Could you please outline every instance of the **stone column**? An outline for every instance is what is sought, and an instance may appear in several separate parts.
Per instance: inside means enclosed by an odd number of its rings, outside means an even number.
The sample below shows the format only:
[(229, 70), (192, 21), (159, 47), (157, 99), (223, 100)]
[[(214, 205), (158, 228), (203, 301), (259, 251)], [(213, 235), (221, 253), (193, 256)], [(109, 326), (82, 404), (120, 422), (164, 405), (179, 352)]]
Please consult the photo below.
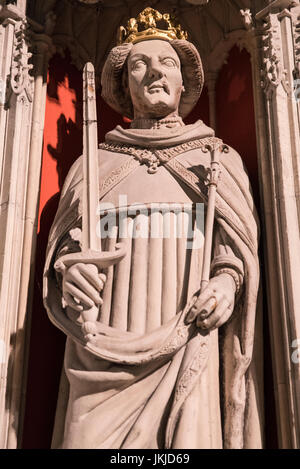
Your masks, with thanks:
[(253, 63), (254, 91), (262, 199), (264, 206), (264, 226), (265, 258), (267, 281), (267, 293), (270, 329), (279, 442), (281, 448), (299, 448), (300, 442), (300, 374), (299, 353), (295, 349), (300, 346), (300, 296), (299, 279), (300, 275), (299, 198), (299, 166), (300, 162), (299, 117), (296, 100), (293, 91), (293, 83), (296, 71), (299, 66), (299, 56), (295, 48), (295, 19), (300, 13), (299, 2), (284, 0), (275, 0), (256, 15), (256, 46), (253, 51)]
[(26, 339), (30, 325), (30, 300), (31, 282), (33, 274), (39, 193), (43, 133), (46, 93), (46, 78), (48, 58), (51, 47), (51, 40), (44, 32), (41, 26), (28, 21), (25, 16), (27, 3), (23, 0), (14, 5), (0, 6), (0, 156), (0, 180), (1, 184), (0, 213), (0, 351), (1, 376), (0, 399), (0, 448), (16, 448), (20, 444), (24, 398), (26, 387), (26, 359), (28, 344)]

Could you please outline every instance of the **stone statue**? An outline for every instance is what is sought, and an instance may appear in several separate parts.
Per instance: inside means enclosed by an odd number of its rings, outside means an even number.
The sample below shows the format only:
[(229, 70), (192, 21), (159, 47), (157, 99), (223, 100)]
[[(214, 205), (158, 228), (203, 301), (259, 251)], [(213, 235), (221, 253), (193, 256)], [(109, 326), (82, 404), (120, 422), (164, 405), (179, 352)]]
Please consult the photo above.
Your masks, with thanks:
[[(122, 30), (123, 43), (112, 49), (105, 64), (102, 75), (102, 94), (110, 106), (132, 120), (130, 130), (118, 126), (107, 135), (96, 156), (99, 169), (99, 233), (103, 251), (112, 251), (121, 243), (127, 254), (119, 262), (101, 271), (92, 263), (75, 263), (60, 273), (53, 266), (64, 254), (81, 251), (82, 211), (82, 162), (80, 157), (74, 164), (65, 181), (57, 214), (50, 233), (45, 271), (44, 300), (51, 321), (67, 335), (64, 369), (67, 379), (58, 404), (55, 445), (64, 448), (257, 448), (262, 446), (262, 414), (256, 360), (252, 359), (259, 274), (257, 251), (258, 227), (248, 179), (239, 155), (231, 148), (220, 152), (221, 177), (218, 182), (215, 209), (212, 258), (209, 283), (199, 294), (203, 255), (203, 228), (200, 215), (206, 211), (212, 152), (223, 144), (202, 121), (186, 126), (182, 120), (196, 104), (203, 86), (203, 73), (199, 53), (189, 41), (174, 37), (177, 28), (170, 28), (168, 17), (167, 29), (158, 29), (154, 19), (149, 30), (131, 29), (128, 35)], [(83, 323), (82, 312), (97, 305), (99, 313), (96, 322)]]

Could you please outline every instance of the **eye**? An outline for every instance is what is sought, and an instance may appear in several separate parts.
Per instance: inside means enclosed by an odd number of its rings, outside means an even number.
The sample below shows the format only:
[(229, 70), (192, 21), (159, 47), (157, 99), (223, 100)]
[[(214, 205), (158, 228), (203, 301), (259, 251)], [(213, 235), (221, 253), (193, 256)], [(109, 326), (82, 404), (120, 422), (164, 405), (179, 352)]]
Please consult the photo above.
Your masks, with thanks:
[(173, 59), (169, 57), (162, 59), (162, 64), (170, 68), (175, 68), (177, 65), (174, 59)]
[(139, 70), (146, 66), (146, 64), (144, 60), (140, 59), (136, 61), (132, 64), (132, 65), (131, 69), (134, 70)]

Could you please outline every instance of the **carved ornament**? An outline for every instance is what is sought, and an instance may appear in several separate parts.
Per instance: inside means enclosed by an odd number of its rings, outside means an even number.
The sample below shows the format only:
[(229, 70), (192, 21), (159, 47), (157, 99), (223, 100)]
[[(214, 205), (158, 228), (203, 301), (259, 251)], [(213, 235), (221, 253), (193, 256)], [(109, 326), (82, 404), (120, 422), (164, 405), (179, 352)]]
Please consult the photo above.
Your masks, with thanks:
[(249, 8), (245, 9), (246, 10), (241, 9), (240, 11), (246, 29), (248, 30), (252, 29), (253, 25), (252, 13), (251, 12)]
[(287, 71), (284, 69), (281, 56), (281, 43), (280, 24), (276, 15), (269, 14), (266, 18), (267, 24), (262, 37), (263, 45), (263, 57), (262, 82), (262, 86), (268, 98), (281, 83), (287, 94), (291, 93), (290, 85), (287, 79)]
[[(187, 39), (187, 33), (181, 30), (181, 26), (175, 23), (175, 18), (172, 18), (169, 13), (162, 14), (153, 8), (147, 7), (139, 14), (137, 18), (130, 18), (125, 29), (122, 25), (119, 29), (118, 38), (118, 44), (127, 43), (135, 43), (150, 39), (174, 40), (175, 39)], [(159, 24), (160, 28), (157, 27)]]
[(299, 80), (300, 78), (300, 7), (294, 20), (293, 23), (295, 33), (294, 37), (295, 55), (295, 68), (294, 75), (295, 73), (295, 78)]
[(33, 54), (29, 50), (29, 45), (28, 32), (29, 26), (26, 19), (24, 19), (16, 24), (13, 51), (13, 57), (10, 78), (10, 87), (12, 92), (19, 95), (24, 91), (28, 99), (31, 103), (33, 95), (33, 78), (30, 74), (30, 70), (33, 68), (33, 64), (30, 64), (29, 61)]

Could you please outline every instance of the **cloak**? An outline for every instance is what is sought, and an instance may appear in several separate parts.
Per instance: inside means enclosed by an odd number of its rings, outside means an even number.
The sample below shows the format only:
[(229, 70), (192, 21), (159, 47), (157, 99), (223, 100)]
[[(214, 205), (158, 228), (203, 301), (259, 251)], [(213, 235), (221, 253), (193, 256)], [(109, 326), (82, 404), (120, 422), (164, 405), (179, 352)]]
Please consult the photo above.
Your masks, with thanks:
[[(208, 333), (198, 330), (194, 324), (186, 325), (184, 319), (198, 294), (194, 290), (179, 312), (159, 327), (143, 334), (120, 329), (101, 322), (97, 322), (98, 332), (88, 343), (84, 341), (80, 325), (69, 319), (63, 307), (57, 277), (53, 265), (71, 229), (81, 226), (81, 206), (80, 197), (82, 178), (80, 158), (74, 163), (65, 181), (58, 210), (49, 237), (44, 279), (44, 303), (51, 321), (68, 336), (65, 357), (65, 369), (69, 384), (67, 413), (64, 404), (59, 411), (59, 420), (64, 422), (64, 437), (55, 435), (56, 444), (66, 448), (219, 448), (258, 448), (262, 447), (263, 427), (260, 369), (261, 357), (260, 339), (261, 335), (260, 319), (255, 322), (259, 284), (258, 239), (258, 224), (249, 182), (242, 160), (234, 150), (229, 147), (229, 152), (221, 154), (221, 173), (216, 200), (215, 229), (224, 232), (234, 255), (227, 256), (220, 252), (213, 257), (212, 270), (222, 266), (233, 268), (243, 276), (243, 286), (231, 318), (221, 329)], [(213, 131), (199, 121), (192, 125), (165, 130), (123, 129), (119, 126), (106, 135), (106, 143), (99, 146), (100, 200), (113, 200), (116, 188), (124, 184), (130, 197), (130, 177), (145, 177), (145, 162), (151, 168), (163, 167), (186, 193), (193, 193), (192, 199), (207, 203), (207, 176), (210, 164), (210, 153), (204, 152), (205, 146), (216, 141)], [(145, 191), (144, 202), (156, 201), (154, 193)]]

